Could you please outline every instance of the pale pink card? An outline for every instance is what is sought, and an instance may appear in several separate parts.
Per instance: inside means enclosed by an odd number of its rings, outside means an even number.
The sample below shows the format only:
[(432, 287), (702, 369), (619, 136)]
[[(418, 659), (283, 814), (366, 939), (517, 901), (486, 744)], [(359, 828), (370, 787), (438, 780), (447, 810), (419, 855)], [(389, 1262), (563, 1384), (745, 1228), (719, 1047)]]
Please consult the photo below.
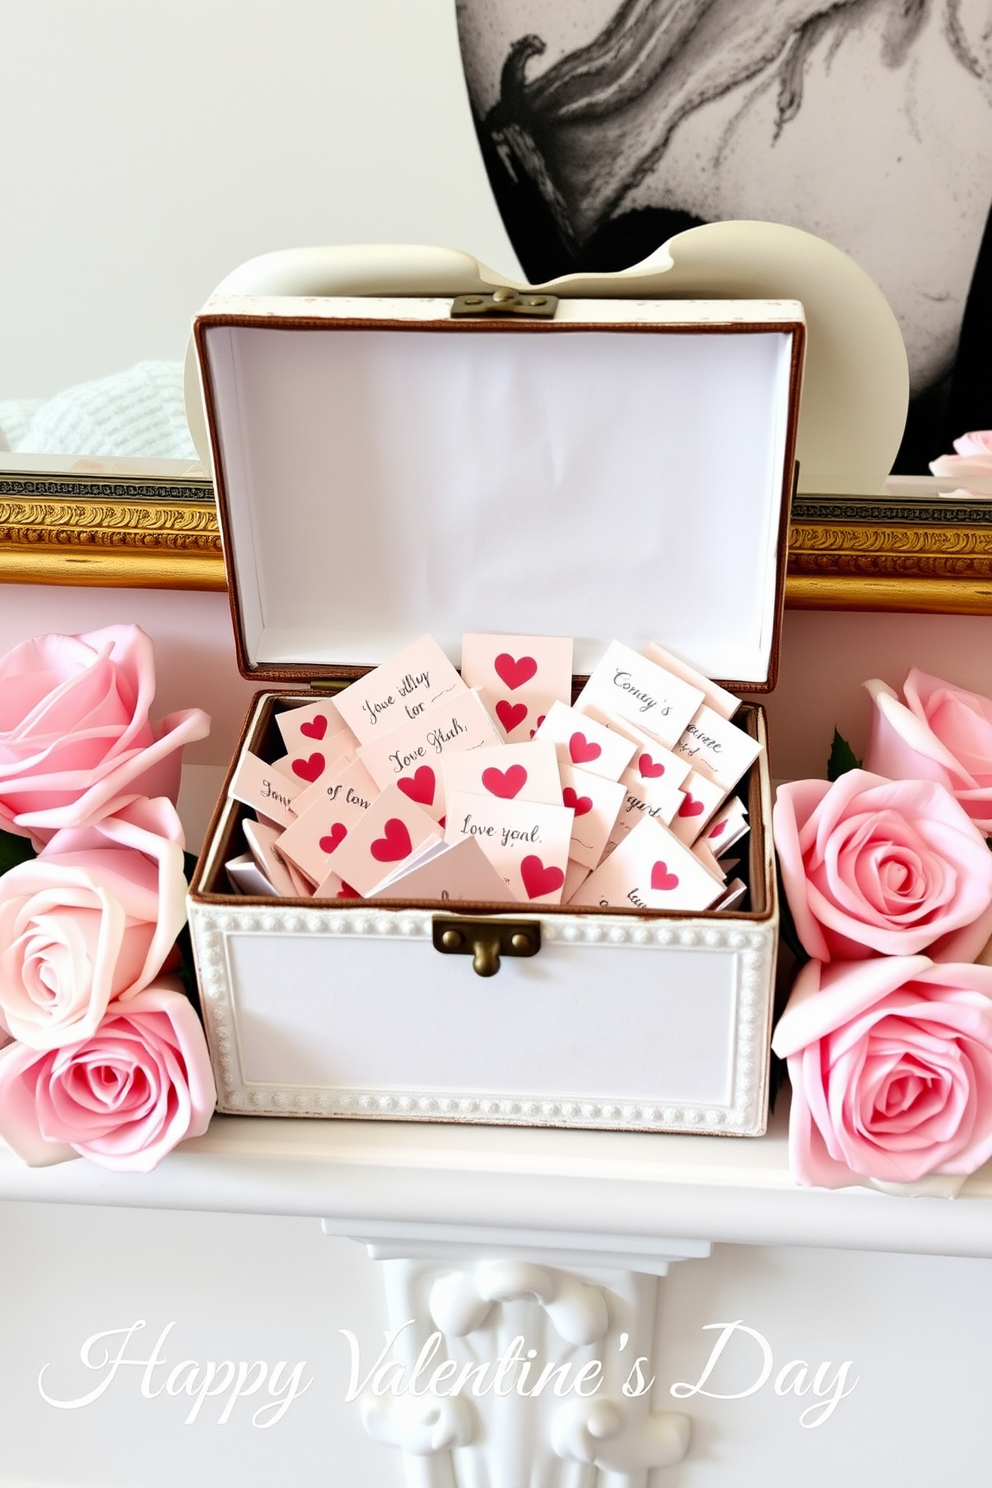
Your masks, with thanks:
[(331, 871), (326, 876), (313, 891), (313, 899), (356, 899), (362, 897), (352, 886), (344, 882), (335, 872)]
[(351, 827), (336, 850), (333, 869), (347, 883), (366, 896), (394, 873), (401, 864), (419, 855), (429, 846), (441, 839), (437, 823), (424, 809), (414, 803), (392, 784), (377, 799), (357, 823)]
[(661, 822), (645, 816), (635, 828), (581, 886), (571, 902), (585, 907), (617, 907), (655, 910), (706, 910), (724, 893), (723, 887), (679, 840)]
[(690, 772), (691, 764), (626, 720), (607, 720), (599, 709), (589, 704), (587, 715), (635, 743), (635, 752), (625, 773), (634, 772), (645, 783), (661, 781), (672, 787), (679, 788)]
[(280, 895), (308, 897), (312, 894), (313, 884), (280, 854), (278, 846), (282, 833), (279, 829), (246, 819), (241, 823), (245, 838), (254, 860)]
[(637, 746), (621, 734), (557, 701), (552, 707), (537, 731), (537, 739), (550, 739), (556, 745), (560, 762), (586, 769), (616, 782), (630, 761)]
[(510, 888), (515, 899), (525, 902), (560, 903), (569, 853), (573, 814), (568, 808), (543, 803), (501, 800), (492, 796), (455, 793), (449, 801), (445, 837), (450, 844), (473, 837)]
[(739, 878), (733, 880), (726, 888), (725, 892), (713, 907), (725, 911), (735, 908), (744, 898), (747, 892), (747, 885)]
[(589, 877), (591, 870), (582, 864), (570, 859), (567, 866), (562, 894), (562, 903), (570, 902), (582, 883)]
[(318, 747), (313, 747), (307, 743), (286, 755), (272, 761), (272, 767), (302, 785), (304, 790), (310, 786), (334, 777), (345, 765), (355, 759), (358, 746), (350, 730), (344, 730)]
[[(340, 778), (325, 788), (317, 787), (317, 794), (308, 807), (283, 834), (279, 842), (279, 848), (286, 858), (297, 865), (314, 883), (319, 884), (331, 870), (337, 871), (337, 852), (348, 835), (362, 819), (379, 793), (377, 788), (370, 794), (360, 776), (370, 779), (359, 762), (355, 762)], [(357, 783), (351, 783), (348, 777), (358, 777)]]
[(612, 852), (621, 840), (632, 831), (643, 817), (647, 816), (658, 820), (667, 826), (671, 824), (684, 800), (684, 795), (681, 791), (661, 780), (642, 780), (631, 767), (621, 777), (620, 784), (625, 793), (618, 815), (609, 836), (608, 848)]
[(705, 697), (703, 691), (688, 684), (618, 641), (613, 641), (594, 670), (576, 701), (576, 707), (582, 713), (589, 704), (609, 717), (626, 720), (672, 749)]
[(275, 713), (275, 721), (283, 739), (286, 751), (291, 754), (317, 749), (327, 749), (331, 741), (340, 735), (344, 744), (350, 744), (350, 752), (354, 754), (358, 741), (337, 710), (335, 703), (329, 697), (315, 700)]
[(335, 705), (345, 722), (363, 744), (415, 719), (441, 704), (467, 691), (466, 685), (437, 642), (428, 634), (402, 650), (353, 683), (335, 697)]
[(369, 896), (375, 900), (403, 900), (416, 899), (444, 901), (490, 903), (516, 903), (510, 889), (476, 841), (471, 838), (464, 838), (456, 844), (443, 843), (427, 852), (404, 873), (389, 880)]
[(762, 751), (762, 745), (743, 730), (704, 705), (699, 708), (675, 747), (675, 752), (687, 761), (692, 769), (722, 787), (725, 793), (731, 791)]
[(723, 789), (696, 772), (691, 772), (682, 787), (684, 797), (671, 824), (672, 831), (687, 845), (695, 841), (722, 805), (726, 794)]
[(692, 686), (702, 690), (707, 704), (725, 719), (732, 718), (740, 705), (741, 700), (695, 669), (681, 658), (668, 651), (654, 641), (643, 648), (643, 653), (647, 658)]
[(571, 702), (573, 642), (571, 638), (481, 634), (463, 636), (461, 669), (463, 680), (471, 687), (480, 689), (487, 707), (497, 721), (507, 741), (514, 743), (527, 740), (537, 728), (539, 718), (546, 714), (554, 701)]
[(527, 800), (562, 805), (562, 781), (555, 744), (549, 740), (535, 740), (526, 743), (480, 747), (455, 753), (448, 751), (442, 758), (445, 796), (449, 797), (456, 792), (488, 794), (507, 800)]
[(626, 790), (622, 784), (608, 780), (589, 771), (561, 763), (562, 803), (575, 812), (569, 850), (570, 858), (589, 869), (595, 868), (601, 859), (625, 798)]
[(441, 758), (444, 754), (500, 744), (491, 720), (475, 692), (464, 690), (459, 696), (445, 701), (422, 716), (360, 748), (358, 757), (381, 788), (395, 783), (405, 795), (439, 821), (445, 812)]
[(367, 810), (380, 792), (380, 788), (359, 760), (350, 760), (343, 765), (332, 775), (322, 779), (302, 792), (291, 804), (297, 816), (304, 816), (317, 802), (339, 803), (349, 808), (357, 807), (362, 811)]
[(263, 816), (283, 827), (288, 827), (296, 817), (291, 805), (303, 789), (303, 782), (291, 780), (249, 751), (244, 750), (228, 789), (229, 796), (253, 808)]

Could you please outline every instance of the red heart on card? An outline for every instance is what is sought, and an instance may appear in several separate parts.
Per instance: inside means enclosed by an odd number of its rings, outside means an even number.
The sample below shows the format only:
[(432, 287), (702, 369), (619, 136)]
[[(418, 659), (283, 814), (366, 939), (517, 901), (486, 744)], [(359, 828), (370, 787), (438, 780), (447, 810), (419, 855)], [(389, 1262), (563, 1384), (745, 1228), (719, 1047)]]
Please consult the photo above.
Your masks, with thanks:
[(526, 655), (516, 659), (508, 653), (502, 653), (495, 658), (494, 668), (498, 676), (511, 690), (515, 690), (533, 677), (537, 670), (537, 660)]
[(373, 841), (369, 849), (372, 857), (380, 862), (395, 862), (409, 856), (412, 851), (412, 843), (409, 831), (405, 823), (400, 818), (389, 818), (384, 825), (384, 836)]
[(678, 816), (683, 817), (692, 817), (700, 815), (704, 810), (704, 805), (702, 801), (695, 798), (688, 792), (678, 809)]
[(576, 817), (586, 814), (592, 809), (593, 803), (591, 798), (584, 796), (579, 797), (573, 787), (564, 787), (563, 792), (563, 803), (565, 807), (570, 807), (574, 810)]
[(572, 734), (569, 741), (569, 753), (573, 763), (579, 764), (596, 760), (603, 753), (600, 744), (588, 741), (584, 733), (577, 732)]
[(495, 796), (504, 799), (513, 799), (525, 785), (528, 775), (526, 768), (518, 763), (510, 766), (504, 771), (494, 767), (487, 768), (482, 773), (481, 779), (485, 789)]
[(716, 824), (710, 832), (709, 836), (712, 840), (722, 834), (727, 824), (727, 820), (722, 820)]
[(355, 889), (342, 880), (342, 885), (339, 891), (337, 892), (336, 897), (341, 899), (352, 898), (356, 899), (361, 897)]
[(527, 714), (527, 707), (523, 704), (513, 704), (506, 700), (499, 700), (495, 706), (495, 712), (506, 733), (509, 734), (523, 721)]
[(530, 738), (533, 739), (538, 730), (545, 720), (546, 715), (541, 715), (538, 719), (536, 728), (530, 730)]
[(561, 869), (553, 866), (545, 867), (538, 855), (529, 855), (521, 862), (521, 875), (528, 898), (532, 899), (552, 893), (564, 884), (564, 874)]
[(432, 805), (434, 800), (436, 783), (435, 773), (430, 766), (420, 766), (416, 771), (413, 777), (400, 778), (396, 783), (400, 791), (414, 802), (426, 805)]
[(333, 853), (347, 835), (347, 828), (342, 822), (335, 822), (327, 835), (321, 837), (317, 843), (321, 851), (327, 854)]
[(302, 758), (293, 760), (292, 765), (293, 774), (311, 783), (315, 782), (321, 775), (325, 767), (325, 760), (324, 755), (318, 752), (313, 752), (307, 760)]
[(327, 728), (327, 718), (323, 715), (316, 715), (312, 720), (301, 723), (300, 728), (301, 734), (318, 742), (324, 738)]
[(667, 864), (663, 861), (658, 861), (653, 866), (651, 874), (651, 886), (654, 891), (672, 891), (679, 885), (679, 879), (677, 875), (668, 871)]
[(639, 756), (638, 769), (642, 778), (658, 778), (665, 773), (665, 765), (655, 761), (650, 754), (645, 753)]

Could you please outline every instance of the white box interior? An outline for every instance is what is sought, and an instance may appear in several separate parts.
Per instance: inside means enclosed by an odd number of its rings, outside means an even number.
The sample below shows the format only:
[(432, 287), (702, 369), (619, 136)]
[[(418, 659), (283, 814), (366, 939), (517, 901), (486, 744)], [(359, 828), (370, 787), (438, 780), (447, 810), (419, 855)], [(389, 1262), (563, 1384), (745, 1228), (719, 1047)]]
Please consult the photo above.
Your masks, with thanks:
[[(566, 332), (449, 328), (447, 300), (296, 300), (218, 301), (207, 307), (204, 342), (214, 407), (214, 459), (227, 496), (225, 541), (233, 560), (248, 664), (372, 665), (427, 630), (457, 659), (463, 630), (576, 636), (575, 670), (587, 673), (614, 635), (635, 647), (657, 638), (711, 675), (759, 685), (767, 680), (773, 644), (778, 539), (788, 443), (793, 327), (803, 312), (794, 302), (561, 301), (556, 319)], [(355, 316), (408, 321), (411, 329), (355, 328), (342, 321)], [(210, 315), (257, 316), (251, 324), (209, 324)], [(285, 326), (293, 314), (311, 319), (309, 326)]]

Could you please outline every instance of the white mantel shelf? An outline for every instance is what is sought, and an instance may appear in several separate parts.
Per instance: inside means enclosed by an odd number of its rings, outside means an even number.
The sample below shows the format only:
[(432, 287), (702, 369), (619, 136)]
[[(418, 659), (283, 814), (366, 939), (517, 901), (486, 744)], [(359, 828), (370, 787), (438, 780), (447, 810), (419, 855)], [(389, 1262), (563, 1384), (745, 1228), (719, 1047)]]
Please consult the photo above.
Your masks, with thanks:
[(940, 1255), (992, 1257), (992, 1162), (968, 1180), (959, 1198), (899, 1197), (857, 1188), (831, 1192), (796, 1187), (788, 1171), (785, 1111), (778, 1111), (765, 1138), (741, 1139), (395, 1123), (215, 1117), (206, 1136), (186, 1143), (149, 1175), (114, 1175), (81, 1160), (42, 1169), (25, 1168), (9, 1151), (0, 1151), (0, 1199), (44, 1202), (321, 1217), (330, 1233), (386, 1240), (391, 1236), (423, 1242), (454, 1238), (512, 1247), (648, 1253), (658, 1247), (659, 1237), (757, 1245), (780, 1244)]

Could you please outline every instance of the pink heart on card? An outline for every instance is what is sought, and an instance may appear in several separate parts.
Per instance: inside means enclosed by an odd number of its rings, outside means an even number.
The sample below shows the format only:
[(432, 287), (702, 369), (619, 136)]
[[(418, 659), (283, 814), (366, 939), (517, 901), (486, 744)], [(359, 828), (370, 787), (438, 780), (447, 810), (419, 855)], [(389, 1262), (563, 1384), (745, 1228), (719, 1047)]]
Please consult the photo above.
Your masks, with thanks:
[(658, 861), (653, 866), (651, 874), (651, 886), (654, 891), (670, 891), (676, 889), (679, 883), (679, 879), (677, 875), (668, 871), (667, 864), (663, 861)]
[(416, 771), (413, 777), (400, 778), (396, 783), (400, 791), (414, 802), (425, 805), (432, 805), (434, 801), (436, 782), (435, 774), (430, 766), (420, 766)]
[(564, 874), (561, 869), (553, 866), (546, 867), (538, 855), (528, 855), (521, 863), (521, 875), (528, 898), (533, 899), (552, 893), (564, 884)]
[(686, 793), (685, 798), (680, 805), (678, 811), (678, 816), (683, 817), (694, 817), (703, 813), (704, 809), (704, 805), (702, 801), (695, 798), (690, 793)]
[(602, 752), (601, 746), (595, 742), (590, 742), (582, 732), (576, 732), (571, 735), (569, 742), (569, 751), (572, 762), (578, 764), (593, 761), (599, 758)]
[(301, 723), (300, 728), (301, 734), (318, 742), (324, 738), (327, 728), (327, 718), (323, 715), (316, 715), (312, 720)]
[(498, 719), (508, 735), (527, 717), (527, 707), (523, 704), (513, 704), (506, 700), (499, 700), (494, 707)]
[(665, 767), (663, 763), (656, 762), (650, 754), (645, 753), (640, 755), (638, 762), (638, 769), (642, 778), (657, 778), (665, 774)]
[(579, 797), (573, 787), (564, 787), (563, 792), (563, 803), (565, 807), (571, 807), (577, 817), (588, 813), (593, 807), (593, 800), (586, 796)]
[(301, 758), (293, 760), (292, 769), (294, 774), (310, 783), (315, 782), (321, 775), (325, 767), (325, 756), (318, 752), (314, 752), (306, 759)]
[(321, 837), (318, 841), (318, 845), (321, 851), (327, 854), (333, 853), (347, 835), (347, 828), (342, 822), (335, 822), (327, 835)]
[(384, 836), (373, 841), (369, 850), (372, 857), (380, 862), (395, 862), (409, 856), (412, 851), (412, 841), (406, 824), (400, 818), (389, 818), (384, 825)]
[(533, 657), (525, 655), (516, 659), (508, 653), (502, 653), (495, 658), (494, 667), (497, 674), (509, 689), (515, 690), (533, 677), (537, 670), (537, 661)]
[(525, 767), (518, 763), (510, 766), (504, 771), (494, 767), (487, 768), (482, 773), (481, 780), (486, 790), (495, 796), (504, 799), (513, 799), (526, 784), (528, 773)]
[(727, 824), (727, 820), (722, 820), (716, 824), (709, 834), (710, 839), (713, 839), (722, 834)]

